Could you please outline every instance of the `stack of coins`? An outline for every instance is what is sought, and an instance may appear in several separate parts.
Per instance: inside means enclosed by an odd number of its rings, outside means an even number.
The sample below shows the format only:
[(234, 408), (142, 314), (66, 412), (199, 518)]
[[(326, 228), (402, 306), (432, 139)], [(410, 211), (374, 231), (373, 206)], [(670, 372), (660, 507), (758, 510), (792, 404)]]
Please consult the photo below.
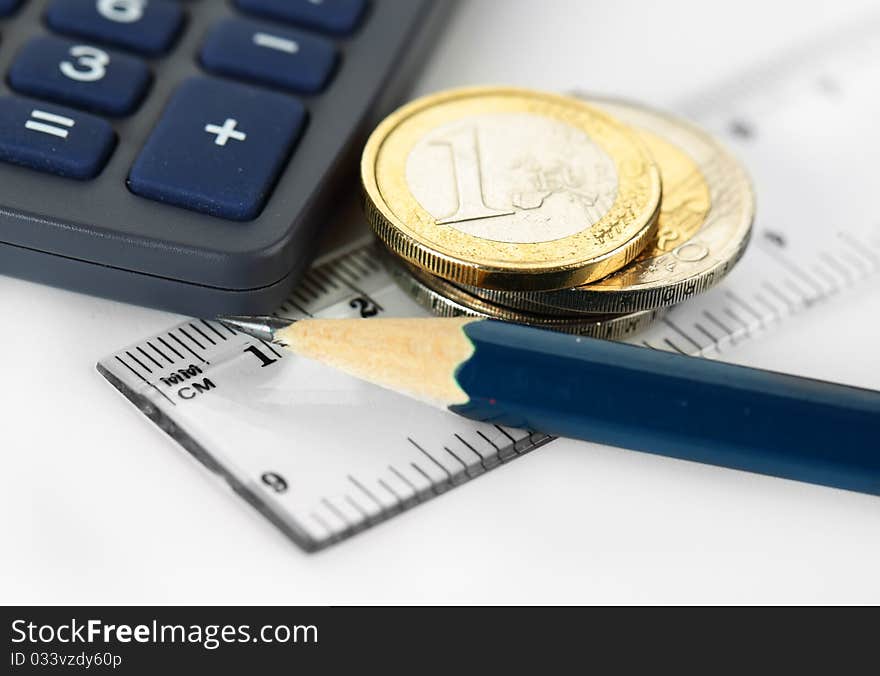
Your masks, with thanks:
[(377, 127), (365, 147), (361, 168), (367, 216), (387, 266), (401, 288), (438, 315), (487, 317), (605, 338), (622, 338), (645, 327), (668, 307), (713, 286), (732, 268), (748, 244), (755, 203), (745, 170), (715, 140), (689, 124), (665, 114), (627, 102), (516, 89), (483, 87), (452, 90), (417, 99), (396, 111)]

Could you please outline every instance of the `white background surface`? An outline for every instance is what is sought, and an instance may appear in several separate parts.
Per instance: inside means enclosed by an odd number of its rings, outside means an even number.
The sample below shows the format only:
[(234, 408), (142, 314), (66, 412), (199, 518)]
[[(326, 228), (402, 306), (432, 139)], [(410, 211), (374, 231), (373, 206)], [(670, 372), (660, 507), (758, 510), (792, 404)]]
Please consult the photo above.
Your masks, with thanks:
[[(438, 603), (759, 602), (880, 602), (880, 502), (878, 498), (561, 440), (323, 553), (304, 555), (122, 400), (93, 369), (96, 361), (107, 353), (176, 322), (175, 316), (0, 277), (0, 376), (0, 451), (2, 455), (0, 601), (7, 603)], [(419, 86), (421, 92), (458, 84), (511, 83), (553, 89), (581, 88), (669, 105), (831, 26), (852, 22), (872, 6), (870, 2), (575, 2), (494, 2), (478, 0), (461, 9)], [(875, 280), (729, 354), (730, 359), (873, 387), (880, 386), (880, 284)]]

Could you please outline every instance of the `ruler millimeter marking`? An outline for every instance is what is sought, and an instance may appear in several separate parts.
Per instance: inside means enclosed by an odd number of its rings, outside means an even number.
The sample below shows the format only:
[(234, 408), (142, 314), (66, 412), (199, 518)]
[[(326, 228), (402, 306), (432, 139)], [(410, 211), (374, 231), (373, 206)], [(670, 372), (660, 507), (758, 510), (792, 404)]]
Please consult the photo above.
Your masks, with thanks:
[(655, 349), (669, 350), (696, 356), (715, 356), (727, 349), (769, 330), (783, 319), (829, 300), (854, 285), (880, 272), (880, 237), (872, 237), (870, 229), (859, 236), (840, 231), (830, 242), (828, 247), (805, 255), (794, 262), (785, 252), (786, 243), (776, 231), (758, 229), (748, 256), (722, 285), (673, 309), (656, 324), (627, 342)]
[[(358, 383), (212, 321), (193, 319), (117, 352), (98, 364), (98, 370), (156, 424), (305, 549), (314, 550), (354, 534), (478, 476), (551, 440), (548, 435), (464, 420), (445, 411), (435, 411), (376, 388)], [(293, 318), (421, 314), (422, 310), (398, 292), (366, 245), (311, 270), (276, 314)], [(348, 434), (335, 441), (330, 430), (313, 438), (311, 454), (303, 452), (301, 428), (283, 425), (284, 401), (302, 397), (323, 399), (323, 418), (328, 422), (346, 417), (345, 400), (355, 397), (359, 414), (379, 409), (385, 414), (366, 426), (383, 436)], [(412, 409), (419, 422), (400, 432), (400, 410), (401, 402)], [(339, 446), (349, 449), (349, 457), (327, 462), (327, 455)], [(272, 387), (268, 401), (260, 399), (260, 389)], [(323, 391), (313, 383), (333, 380)], [(347, 423), (356, 429), (359, 421), (348, 417)]]
[[(191, 320), (120, 350), (99, 362), (98, 370), (148, 417), (306, 550), (318, 549), (363, 530), (498, 467), (552, 440), (548, 435), (469, 421), (355, 380), (207, 320)], [(880, 93), (875, 95), (874, 74), (880, 70), (880, 25), (862, 34), (858, 45), (847, 38), (841, 51), (813, 52), (810, 59), (754, 77), (754, 83), (706, 98), (696, 117), (743, 158), (755, 179), (759, 215), (751, 245), (742, 261), (720, 286), (672, 310), (660, 323), (628, 341), (648, 348), (711, 356), (771, 329), (786, 318), (829, 299), (880, 270), (880, 229), (871, 220), (872, 168), (880, 164), (880, 149), (865, 143), (863, 130), (872, 130), (880, 110)], [(291, 317), (332, 317), (417, 316), (425, 312), (397, 290), (366, 246), (356, 246), (312, 269), (275, 314)], [(851, 197), (866, 194), (865, 204)], [(849, 167), (845, 176), (833, 168)]]

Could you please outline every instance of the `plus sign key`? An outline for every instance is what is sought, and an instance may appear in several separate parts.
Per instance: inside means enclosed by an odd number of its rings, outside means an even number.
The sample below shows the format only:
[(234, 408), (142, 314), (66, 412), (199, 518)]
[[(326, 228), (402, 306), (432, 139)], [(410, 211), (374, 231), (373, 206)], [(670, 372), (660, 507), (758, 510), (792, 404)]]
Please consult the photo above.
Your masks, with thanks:
[(262, 210), (304, 124), (305, 108), (297, 99), (287, 95), (204, 77), (196, 77), (184, 82), (173, 95), (160, 120), (135, 162), (129, 175), (129, 187), (135, 194), (161, 202), (231, 220), (247, 221), (256, 218)]
[(245, 141), (247, 137), (246, 134), (236, 129), (238, 123), (236, 119), (227, 118), (222, 127), (214, 124), (209, 124), (204, 127), (206, 132), (215, 135), (215, 144), (224, 147), (229, 139), (233, 139), (237, 141)]

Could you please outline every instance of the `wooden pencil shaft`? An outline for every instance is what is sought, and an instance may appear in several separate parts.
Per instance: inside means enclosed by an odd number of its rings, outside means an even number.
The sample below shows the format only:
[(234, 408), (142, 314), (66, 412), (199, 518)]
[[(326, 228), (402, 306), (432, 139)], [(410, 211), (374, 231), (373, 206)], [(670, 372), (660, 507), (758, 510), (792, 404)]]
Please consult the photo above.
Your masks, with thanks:
[(880, 393), (871, 391), (600, 340), (579, 337), (490, 320), (432, 318), (428, 319), (306, 320), (294, 324), (279, 335), (295, 351), (375, 383), (448, 408), (473, 419), (869, 493), (880, 494)]
[(295, 352), (330, 365), (354, 376), (444, 408), (453, 403), (465, 403), (468, 399), (455, 380), (454, 374), (457, 367), (473, 354), (473, 344), (461, 331), (462, 326), (477, 320), (470, 318), (384, 318), (371, 320), (337, 319), (313, 319), (296, 322), (275, 335)]
[(462, 328), (475, 345), (474, 355), (458, 369), (457, 380), (470, 399), (468, 404), (450, 406), (451, 410), (476, 419), (654, 453), (877, 494), (880, 490), (880, 393), (872, 391), (599, 340), (575, 337), (491, 321), (478, 321)]

